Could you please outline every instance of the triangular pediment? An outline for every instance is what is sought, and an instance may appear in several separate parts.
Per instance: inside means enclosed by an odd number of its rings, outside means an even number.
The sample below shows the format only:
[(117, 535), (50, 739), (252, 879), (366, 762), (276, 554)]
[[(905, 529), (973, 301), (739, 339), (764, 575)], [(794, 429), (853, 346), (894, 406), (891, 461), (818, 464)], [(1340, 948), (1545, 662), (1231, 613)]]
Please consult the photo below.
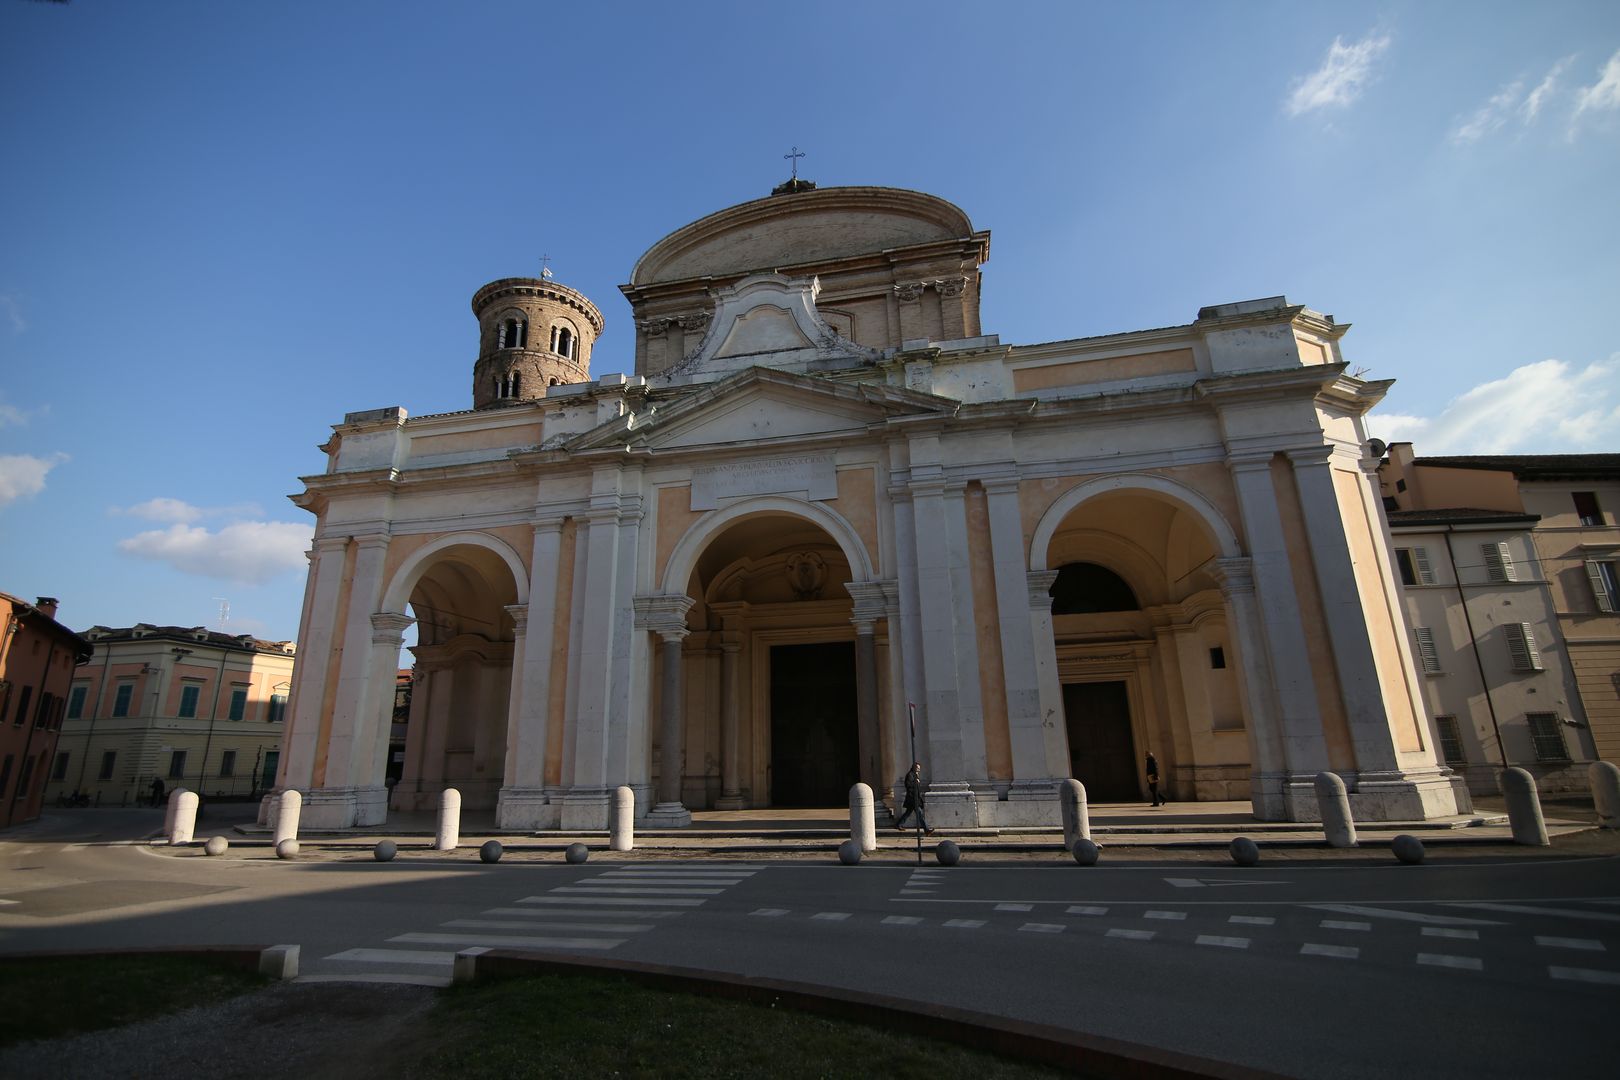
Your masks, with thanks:
[(714, 292), (715, 308), (706, 333), (692, 354), (659, 374), (666, 380), (685, 382), (718, 381), (754, 365), (795, 372), (826, 371), (870, 366), (881, 358), (881, 353), (845, 338), (825, 321), (815, 304), (820, 287), (816, 278), (790, 278), (775, 274), (757, 274)]
[(745, 445), (842, 435), (861, 436), (873, 425), (901, 415), (951, 416), (960, 404), (950, 399), (875, 383), (836, 383), (823, 378), (757, 367), (744, 370), (719, 382), (695, 386), (679, 397), (618, 418), (573, 440), (566, 448), (575, 452), (611, 447), (663, 451), (723, 445)]

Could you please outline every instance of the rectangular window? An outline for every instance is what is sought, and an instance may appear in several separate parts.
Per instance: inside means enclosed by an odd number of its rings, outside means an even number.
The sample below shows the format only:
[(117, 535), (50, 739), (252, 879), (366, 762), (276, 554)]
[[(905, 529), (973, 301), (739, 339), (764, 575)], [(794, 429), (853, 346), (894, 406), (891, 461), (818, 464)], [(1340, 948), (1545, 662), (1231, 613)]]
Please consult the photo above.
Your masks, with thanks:
[(1218, 646), (1209, 648), (1210, 664), (1211, 668), (1216, 670), (1225, 669), (1226, 665), (1226, 660), (1223, 647)]
[(270, 750), (265, 753), (262, 765), (261, 786), (267, 790), (274, 785), (279, 758), (279, 750)]
[(8, 679), (0, 679), (0, 723), (3, 723), (6, 713), (6, 708), (9, 702), (11, 694), (12, 684)]
[(236, 761), (236, 750), (227, 750), (222, 752), (219, 772), (219, 776), (224, 777), (230, 777), (234, 776), (235, 765)]
[(1557, 713), (1530, 713), (1526, 716), (1534, 744), (1536, 759), (1541, 762), (1557, 762), (1570, 760), (1564, 743), (1560, 719)]
[(57, 700), (56, 696), (46, 692), (41, 694), (34, 722), (34, 728), (49, 728), (54, 717)]
[(1454, 715), (1436, 715), (1435, 722), (1444, 760), (1448, 764), (1465, 764), (1466, 760), (1457, 719)]
[(1425, 547), (1397, 549), (1397, 561), (1403, 584), (1407, 586), (1430, 585), (1435, 584), (1435, 577)]
[(1577, 491), (1572, 493), (1576, 513), (1582, 526), (1603, 526), (1602, 512), (1594, 492), (1584, 491)]
[(273, 723), (280, 722), (284, 719), (288, 696), (280, 694), (272, 694), (269, 703), (268, 721)]
[(0, 797), (4, 797), (6, 791), (13, 765), (14, 759), (14, 755), (8, 753), (0, 766)]
[(109, 750), (103, 753), (98, 776), (98, 780), (108, 780), (112, 778), (117, 755), (116, 751)]
[(188, 684), (183, 686), (177, 716), (181, 718), (195, 718), (197, 714), (197, 708), (201, 687), (196, 684)]
[(76, 685), (71, 688), (65, 716), (69, 719), (78, 719), (82, 717), (84, 704), (87, 696), (88, 687), (84, 685)]
[(171, 779), (183, 779), (185, 774), (185, 765), (187, 752), (182, 750), (172, 751), (167, 775)]
[(51, 773), (51, 781), (61, 781), (65, 779), (70, 756), (69, 752), (63, 751), (57, 753)]
[(1425, 627), (1415, 627), (1413, 632), (1417, 643), (1417, 649), (1422, 671), (1426, 674), (1438, 674), (1442, 672), (1431, 628)]
[(1509, 623), (1504, 626), (1513, 666), (1517, 671), (1539, 671), (1544, 669), (1535, 641), (1532, 626), (1526, 623)]
[(1507, 542), (1481, 544), (1481, 547), (1488, 578), (1491, 582), (1514, 582), (1518, 580)]
[(33, 686), (22, 686), (14, 719), (14, 726), (20, 727), (25, 724), (33, 692)]
[(128, 717), (134, 688), (133, 683), (120, 683), (116, 689), (112, 715), (116, 718)]
[(1617, 563), (1612, 560), (1594, 560), (1586, 560), (1586, 570), (1598, 611), (1612, 613), (1620, 610), (1620, 574), (1617, 574)]
[(25, 757), (21, 764), (18, 782), (18, 786), (15, 797), (26, 799), (28, 794), (33, 772), (34, 761), (33, 757)]
[(241, 721), (245, 714), (247, 699), (247, 690), (243, 688), (232, 689), (229, 708), (229, 719), (233, 721)]

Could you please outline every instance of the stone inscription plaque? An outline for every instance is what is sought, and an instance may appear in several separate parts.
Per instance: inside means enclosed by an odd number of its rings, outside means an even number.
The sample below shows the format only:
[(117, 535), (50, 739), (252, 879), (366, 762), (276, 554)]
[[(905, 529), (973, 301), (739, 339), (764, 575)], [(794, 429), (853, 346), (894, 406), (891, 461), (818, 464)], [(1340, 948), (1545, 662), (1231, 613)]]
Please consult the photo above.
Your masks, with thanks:
[(696, 470), (693, 476), (691, 510), (698, 511), (717, 509), (722, 500), (768, 494), (801, 495), (813, 502), (837, 498), (836, 470), (833, 458), (827, 455), (803, 455), (761, 459), (707, 467)]

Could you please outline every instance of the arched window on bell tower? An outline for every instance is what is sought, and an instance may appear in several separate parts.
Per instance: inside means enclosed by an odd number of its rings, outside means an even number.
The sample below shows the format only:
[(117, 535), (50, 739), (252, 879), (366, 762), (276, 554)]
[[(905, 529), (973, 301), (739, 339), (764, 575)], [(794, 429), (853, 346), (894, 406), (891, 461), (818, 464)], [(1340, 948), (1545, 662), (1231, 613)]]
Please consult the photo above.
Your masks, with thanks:
[(512, 372), (510, 382), (510, 392), (509, 396), (515, 398), (520, 396), (520, 390), (521, 372)]
[(558, 327), (557, 332), (557, 343), (554, 351), (566, 358), (573, 359), (574, 337), (572, 330), (567, 327)]
[(498, 348), (526, 348), (527, 320), (510, 318), (503, 321), (500, 326)]

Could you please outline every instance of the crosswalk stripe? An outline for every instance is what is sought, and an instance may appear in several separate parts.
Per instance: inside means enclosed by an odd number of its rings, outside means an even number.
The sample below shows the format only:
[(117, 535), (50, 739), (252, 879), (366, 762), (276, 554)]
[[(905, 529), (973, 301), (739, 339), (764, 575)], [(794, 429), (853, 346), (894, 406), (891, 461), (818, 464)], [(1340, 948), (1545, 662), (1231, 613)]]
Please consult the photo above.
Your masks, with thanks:
[(1028, 912), (1032, 910), (1033, 904), (1015, 903), (996, 903), (994, 910), (998, 911), (1019, 912)]
[(498, 920), (460, 919), (446, 922), (440, 925), (451, 928), (486, 929), (555, 929), (584, 932), (623, 933), (639, 933), (654, 929), (656, 924), (565, 922), (542, 922)]
[(952, 919), (946, 921), (943, 925), (949, 928), (978, 928), (985, 925), (985, 920), (967, 919)]
[(1363, 921), (1353, 921), (1324, 919), (1319, 922), (1319, 928), (1350, 931), (1371, 931), (1371, 924)]
[(840, 921), (848, 919), (851, 913), (839, 912), (819, 912), (810, 917), (815, 920), (832, 921)]
[(1251, 939), (1244, 937), (1239, 937), (1215, 935), (1198, 935), (1195, 940), (1195, 944), (1241, 949), (1248, 949)]
[(1549, 966), (1549, 977), (1560, 980), (1586, 982), (1608, 985), (1620, 985), (1620, 972), (1553, 966)]
[(453, 966), (455, 953), (450, 951), (395, 950), (355, 948), (327, 956), (324, 960), (366, 963), (389, 963), (446, 966)]
[(1466, 940), (1479, 940), (1479, 934), (1477, 930), (1442, 927), (1425, 926), (1420, 928), (1420, 936)]
[(767, 908), (753, 910), (750, 914), (754, 916), (771, 917), (779, 917), (788, 914), (788, 909)]
[(1348, 914), (1438, 925), (1453, 925), (1476, 926), (1504, 925), (1498, 921), (1404, 911), (1395, 909), (1349, 904), (1307, 904), (1310, 908)]
[(559, 886), (550, 891), (557, 893), (620, 895), (691, 896), (715, 896), (724, 893), (722, 889), (593, 886), (581, 884), (582, 885)]
[(698, 871), (661, 871), (639, 870), (605, 871), (597, 877), (601, 879), (626, 880), (666, 880), (691, 879), (719, 883), (735, 883), (744, 881), (753, 876), (753, 872), (739, 873), (729, 873)]
[(628, 940), (623, 938), (594, 938), (548, 937), (525, 935), (500, 935), (407, 933), (390, 938), (388, 941), (411, 944), (450, 944), (466, 946), (480, 945), (491, 947), (536, 947), (594, 949), (604, 950), (614, 948)]
[(1358, 958), (1360, 951), (1359, 947), (1344, 946), (1312, 943), (1305, 943), (1299, 950), (1302, 955), (1313, 955), (1337, 958), (1354, 959)]
[[(605, 905), (663, 907), (696, 907), (708, 902), (703, 899), (603, 896), (595, 899), (595, 903)], [(517, 903), (544, 905), (577, 905), (582, 901), (577, 897), (532, 896), (520, 899)]]
[(1419, 953), (1416, 962), (1421, 965), (1443, 967), (1454, 969), (1479, 971), (1483, 969), (1483, 961), (1478, 958), (1444, 954)]
[[(571, 908), (549, 907), (525, 908), (502, 907), (483, 910), (480, 914), (499, 917), (522, 916), (530, 919), (553, 918), (598, 918), (606, 914), (599, 908)], [(631, 912), (622, 913), (640, 919), (666, 919), (686, 914), (682, 911), (653, 910), (637, 909)]]
[(1260, 916), (1234, 915), (1229, 917), (1228, 922), (1235, 924), (1267, 926), (1275, 925), (1275, 917)]
[(1031, 922), (1026, 923), (1019, 927), (1019, 931), (1042, 933), (1060, 933), (1064, 931), (1065, 927), (1061, 924), (1039, 923)]
[(1486, 902), (1453, 902), (1446, 906), (1450, 906), (1522, 914), (1544, 915), (1593, 921), (1620, 922), (1620, 914), (1580, 909), (1543, 907), (1528, 905)]
[(919, 917), (892, 915), (886, 917), (881, 920), (884, 925), (910, 926), (919, 925), (923, 920)]
[(1107, 907), (1083, 905), (1071, 905), (1066, 908), (1066, 913), (1071, 914), (1094, 916), (1106, 915), (1109, 909)]
[(1599, 952), (1606, 951), (1605, 945), (1600, 940), (1537, 935), (1534, 940), (1539, 946)]
[(1151, 940), (1155, 935), (1156, 931), (1130, 929), (1126, 928), (1112, 928), (1105, 933), (1106, 937), (1134, 940)]
[(593, 879), (585, 879), (574, 884), (584, 886), (591, 886), (598, 889), (608, 886), (619, 885), (647, 887), (682, 886), (707, 886), (730, 887), (741, 883), (745, 879), (723, 880), (696, 878), (603, 877), (602, 877)]
[(1150, 919), (1179, 921), (1185, 920), (1187, 916), (1187, 912), (1160, 910), (1147, 910), (1142, 917)]

